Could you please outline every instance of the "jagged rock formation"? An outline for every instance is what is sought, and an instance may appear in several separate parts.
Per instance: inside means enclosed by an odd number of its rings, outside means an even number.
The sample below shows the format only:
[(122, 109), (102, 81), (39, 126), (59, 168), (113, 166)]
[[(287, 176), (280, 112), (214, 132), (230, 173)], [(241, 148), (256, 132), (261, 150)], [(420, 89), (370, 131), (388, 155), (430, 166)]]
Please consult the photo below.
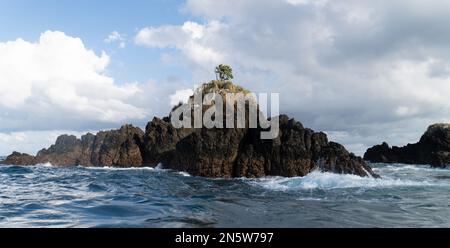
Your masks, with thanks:
[[(260, 138), (260, 133), (266, 130), (259, 126), (255, 128), (249, 128), (248, 124), (243, 128), (175, 128), (171, 122), (170, 116), (162, 119), (154, 118), (147, 126), (144, 134), (140, 129), (127, 125), (118, 130), (101, 132), (96, 135), (88, 134), (79, 139), (73, 136), (64, 135), (59, 137), (55, 144), (48, 149), (41, 150), (36, 157), (29, 155), (14, 153), (1, 163), (26, 165), (49, 162), (56, 165), (65, 166), (71, 165), (127, 167), (148, 166), (154, 167), (161, 163), (167, 168), (187, 172), (195, 176), (214, 177), (248, 177), (252, 178), (268, 176), (304, 176), (316, 169), (329, 172), (378, 177), (362, 159), (350, 153), (342, 146), (336, 143), (328, 141), (326, 134), (322, 133), (317, 133), (310, 129), (304, 128), (302, 124), (283, 115), (278, 118), (280, 125), (280, 132), (277, 138), (270, 140), (264, 140)], [(214, 81), (198, 89), (204, 93), (216, 93), (224, 96), (229, 93), (247, 92), (246, 90), (229, 82)], [(214, 102), (209, 106), (201, 106), (203, 112), (216, 103)], [(188, 104), (194, 109), (191, 98)]]
[(63, 135), (58, 137), (55, 144), (49, 148), (39, 151), (37, 155), (33, 156), (26, 154), (22, 154), (15, 152), (11, 155), (7, 157), (3, 164), (20, 165), (32, 165), (42, 163), (49, 163), (60, 166), (73, 166), (77, 165), (90, 166), (138, 167), (142, 165), (142, 156), (141, 152), (143, 132), (141, 129), (129, 125), (125, 125), (120, 130), (104, 131), (100, 132), (96, 135), (88, 133), (79, 139), (75, 136)]
[(391, 147), (386, 143), (381, 144), (368, 149), (364, 156), (364, 159), (371, 162), (386, 163), (422, 164), (428, 164), (434, 167), (445, 167), (450, 165), (450, 124), (434, 124), (428, 128), (418, 143), (412, 144), (402, 147)]
[(287, 177), (304, 176), (316, 169), (321, 169), (322, 171), (378, 177), (362, 159), (350, 153), (342, 146), (333, 142), (329, 142), (325, 133), (316, 133), (310, 129), (303, 128), (302, 124), (285, 116), (280, 116), (280, 126), (281, 132), (278, 138), (271, 140), (260, 140), (261, 129), (195, 129), (188, 132), (178, 132), (172, 128), (170, 123), (156, 119), (147, 126), (145, 141), (147, 151), (152, 152), (151, 147), (162, 147), (162, 152), (158, 151), (156, 153), (162, 155), (155, 160), (153, 155), (149, 155), (150, 160), (146, 160), (149, 166), (154, 166), (158, 163), (163, 163), (165, 167), (176, 170), (185, 171), (193, 175), (212, 177), (246, 177), (283, 176)]

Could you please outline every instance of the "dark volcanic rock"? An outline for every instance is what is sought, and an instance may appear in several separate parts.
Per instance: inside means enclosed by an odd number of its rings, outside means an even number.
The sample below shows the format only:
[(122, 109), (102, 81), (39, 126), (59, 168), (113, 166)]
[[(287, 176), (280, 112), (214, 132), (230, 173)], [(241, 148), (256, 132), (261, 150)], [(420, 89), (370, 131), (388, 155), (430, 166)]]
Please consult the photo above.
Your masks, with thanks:
[(145, 135), (145, 143), (148, 165), (153, 166), (158, 163), (163, 163), (165, 168), (188, 172), (193, 175), (208, 177), (247, 177), (254, 178), (268, 176), (284, 176), (289, 177), (304, 176), (316, 169), (328, 172), (378, 177), (362, 159), (350, 153), (342, 146), (336, 143), (328, 142), (327, 136), (323, 133), (316, 133), (309, 129), (304, 128), (302, 124), (291, 119), (286, 116), (280, 116), (280, 127), (281, 131), (279, 137), (273, 140), (261, 140), (260, 135), (261, 129), (193, 129), (186, 130), (173, 128), (170, 122), (158, 119), (153, 120), (147, 127), (147, 131)]
[[(129, 125), (125, 125), (119, 130), (107, 131), (98, 133), (95, 138), (89, 137), (84, 137), (85, 141), (88, 145), (87, 148), (91, 147), (90, 157), (91, 164), (95, 166), (133, 167), (140, 167), (143, 163), (142, 154), (143, 138), (144, 132), (140, 129)], [(89, 148), (86, 152), (89, 156)]]
[(54, 145), (53, 144), (50, 148), (39, 151), (35, 159), (36, 163), (49, 163), (62, 166), (77, 165), (80, 157), (81, 151), (81, 141), (76, 136), (62, 135), (57, 138), (57, 139)]
[(36, 164), (35, 157), (28, 154), (16, 152), (13, 152), (12, 154), (8, 156), (5, 160), (0, 162), (0, 164), (15, 165), (34, 165)]
[(402, 147), (391, 147), (386, 143), (369, 148), (365, 154), (364, 159), (371, 162), (390, 163), (421, 164), (428, 164), (434, 167), (445, 167), (450, 165), (450, 124), (436, 124), (429, 127), (418, 143), (412, 144)]
[(64, 135), (58, 137), (54, 145), (47, 149), (40, 150), (35, 157), (26, 154), (14, 153), (8, 157), (2, 164), (17, 165), (32, 165), (40, 163), (49, 163), (59, 166), (73, 166), (77, 165), (90, 166), (138, 167), (143, 165), (141, 149), (143, 144), (143, 130), (129, 125), (124, 125), (121, 129), (117, 130), (99, 132), (97, 135), (89, 134), (85, 135), (80, 139), (74, 136)]
[(144, 137), (143, 147), (144, 151), (143, 156), (144, 165), (154, 167), (161, 163), (167, 161), (173, 157), (178, 143), (181, 140), (191, 133), (192, 133), (192, 129), (178, 129), (172, 126), (168, 119), (164, 120), (155, 117), (152, 121), (148, 123), (146, 127), (146, 131)]
[[(144, 161), (151, 166), (161, 163), (167, 168), (187, 172), (192, 175), (208, 177), (247, 177), (254, 178), (268, 176), (283, 176), (287, 177), (304, 176), (316, 169), (328, 172), (378, 177), (366, 163), (363, 159), (351, 154), (341, 145), (328, 141), (326, 134), (322, 133), (317, 133), (310, 129), (304, 128), (302, 124), (286, 116), (279, 116), (280, 132), (278, 137), (272, 140), (265, 140), (261, 139), (262, 128), (251, 129), (246, 122), (246, 128), (196, 129), (175, 129), (168, 118), (162, 119), (155, 119), (147, 125), (146, 133), (144, 137), (145, 157)], [(244, 92), (245, 90), (228, 82), (222, 83), (214, 81), (204, 86), (203, 93), (215, 93), (223, 96), (229, 93)], [(188, 107), (193, 112), (192, 96)], [(224, 105), (233, 104), (236, 113), (236, 103), (228, 103)], [(203, 107), (203, 113), (211, 106)], [(248, 114), (249, 103), (245, 106)], [(226, 112), (224, 107), (224, 119)]]
[[(214, 177), (247, 177), (254, 178), (268, 176), (284, 176), (289, 177), (304, 176), (316, 169), (328, 172), (378, 177), (362, 159), (350, 153), (341, 145), (328, 141), (326, 134), (318, 133), (306, 128), (299, 122), (284, 116), (279, 116), (280, 132), (277, 138), (270, 140), (261, 140), (261, 132), (266, 131), (260, 127), (256, 128), (249, 128), (247, 122), (245, 128), (223, 128), (217, 129), (197, 128), (176, 128), (171, 124), (170, 116), (163, 119), (155, 118), (147, 125), (145, 134), (138, 128), (127, 125), (118, 130), (100, 132), (96, 135), (88, 134), (79, 139), (74, 136), (63, 135), (59, 137), (54, 145), (47, 149), (41, 150), (36, 157), (24, 154), (14, 153), (3, 162), (4, 164), (25, 165), (48, 162), (60, 166), (69, 166), (73, 165), (127, 167), (149, 166), (154, 167), (161, 163), (167, 168), (187, 172), (195, 176)], [(223, 96), (229, 93), (246, 93), (246, 90), (229, 82), (214, 81), (198, 89), (208, 93), (219, 94)], [(183, 106), (194, 112), (193, 97), (188, 105), (180, 105), (176, 109)], [(201, 106), (202, 114), (217, 102), (213, 101), (211, 106)], [(237, 104), (232, 101), (224, 104), (236, 108)], [(254, 100), (250, 100), (245, 106), (247, 110)], [(262, 115), (257, 108), (258, 114)], [(224, 110), (225, 119), (227, 114)]]

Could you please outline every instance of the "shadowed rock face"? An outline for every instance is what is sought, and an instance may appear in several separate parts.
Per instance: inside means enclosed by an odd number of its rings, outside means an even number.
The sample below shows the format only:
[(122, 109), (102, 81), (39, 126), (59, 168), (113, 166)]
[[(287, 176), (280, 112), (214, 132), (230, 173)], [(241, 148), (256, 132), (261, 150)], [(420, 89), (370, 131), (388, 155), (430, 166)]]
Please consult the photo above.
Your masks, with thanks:
[(381, 144), (368, 149), (364, 156), (364, 159), (371, 162), (390, 163), (421, 164), (428, 164), (434, 167), (445, 167), (450, 165), (450, 124), (436, 124), (429, 127), (418, 143), (412, 144), (402, 147), (391, 147), (386, 143)]
[[(127, 125), (118, 130), (100, 132), (96, 135), (88, 134), (79, 139), (74, 136), (61, 135), (54, 145), (39, 152), (36, 157), (24, 154), (14, 153), (1, 163), (16, 165), (29, 165), (49, 162), (55, 165), (64, 166), (77, 165), (96, 166), (131, 167), (147, 166), (154, 167), (161, 163), (167, 168), (187, 172), (195, 176), (232, 178), (233, 177), (244, 177), (255, 178), (267, 176), (283, 176), (287, 177), (304, 176), (316, 169), (328, 172), (378, 177), (362, 159), (350, 153), (341, 145), (328, 141), (326, 134), (322, 133), (317, 133), (310, 129), (304, 128), (302, 124), (285, 116), (279, 116), (280, 134), (275, 140), (261, 140), (261, 132), (267, 131), (261, 128), (252, 129), (248, 128), (201, 129), (185, 128), (177, 129), (171, 124), (169, 116), (163, 119), (155, 118), (147, 125), (145, 133), (138, 128)], [(228, 82), (222, 83), (214, 81), (202, 89), (208, 93), (213, 92), (220, 94), (234, 93), (245, 90)], [(202, 106), (203, 112), (208, 109)]]

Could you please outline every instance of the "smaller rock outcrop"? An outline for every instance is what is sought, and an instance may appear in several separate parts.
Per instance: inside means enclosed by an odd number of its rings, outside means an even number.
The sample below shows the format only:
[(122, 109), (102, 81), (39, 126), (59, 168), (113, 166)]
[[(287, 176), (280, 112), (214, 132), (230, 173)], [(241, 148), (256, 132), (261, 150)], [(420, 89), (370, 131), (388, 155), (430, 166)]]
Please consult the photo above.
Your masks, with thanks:
[(35, 165), (35, 157), (31, 155), (24, 153), (20, 153), (15, 151), (4, 160), (2, 161), (0, 161), (0, 164), (17, 165), (23, 165), (27, 166), (31, 165)]
[(434, 167), (445, 167), (450, 165), (450, 124), (434, 124), (429, 127), (423, 135), (418, 143), (413, 144), (409, 144), (403, 147), (391, 147), (386, 143), (381, 144), (368, 149), (364, 156), (365, 160), (376, 163), (393, 163), (416, 164), (428, 164)]
[(32, 165), (42, 163), (50, 163), (59, 166), (75, 166), (79, 165), (86, 166), (103, 166), (126, 167), (137, 167), (141, 166), (143, 162), (141, 150), (143, 143), (143, 131), (130, 125), (126, 125), (118, 130), (104, 131), (100, 132), (95, 135), (89, 133), (83, 136), (79, 140), (76, 136), (66, 135), (62, 135), (58, 137), (54, 145), (48, 148), (42, 150), (35, 156), (15, 152), (6, 158), (1, 164), (16, 165)]

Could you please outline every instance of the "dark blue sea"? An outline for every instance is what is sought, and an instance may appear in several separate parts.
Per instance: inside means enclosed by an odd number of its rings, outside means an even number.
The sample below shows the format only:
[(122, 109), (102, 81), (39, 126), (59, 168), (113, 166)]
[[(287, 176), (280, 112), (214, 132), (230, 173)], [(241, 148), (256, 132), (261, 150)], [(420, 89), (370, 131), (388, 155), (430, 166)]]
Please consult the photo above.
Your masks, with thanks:
[(131, 169), (93, 168), (76, 167), (70, 168), (59, 168), (47, 164), (29, 167), (13, 166), (0, 166), (0, 227), (450, 227), (450, 169), (432, 169), (426, 166), (372, 164), (376, 171), (384, 179), (362, 178), (355, 176), (315, 172), (303, 178), (226, 179), (209, 179), (193, 177), (185, 173), (153, 168)]

